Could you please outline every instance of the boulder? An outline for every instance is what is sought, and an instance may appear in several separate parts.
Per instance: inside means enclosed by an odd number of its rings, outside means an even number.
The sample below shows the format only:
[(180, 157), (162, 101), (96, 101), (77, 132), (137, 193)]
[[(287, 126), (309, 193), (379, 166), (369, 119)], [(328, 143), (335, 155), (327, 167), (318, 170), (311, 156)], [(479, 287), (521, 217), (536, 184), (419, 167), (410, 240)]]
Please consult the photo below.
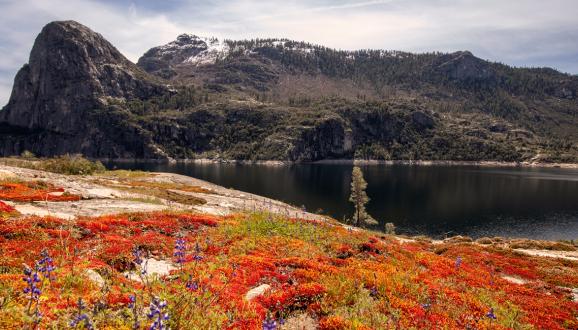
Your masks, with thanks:
[(266, 292), (271, 289), (271, 286), (267, 284), (263, 284), (253, 288), (246, 293), (245, 298), (248, 302), (249, 301), (257, 297), (262, 295)]

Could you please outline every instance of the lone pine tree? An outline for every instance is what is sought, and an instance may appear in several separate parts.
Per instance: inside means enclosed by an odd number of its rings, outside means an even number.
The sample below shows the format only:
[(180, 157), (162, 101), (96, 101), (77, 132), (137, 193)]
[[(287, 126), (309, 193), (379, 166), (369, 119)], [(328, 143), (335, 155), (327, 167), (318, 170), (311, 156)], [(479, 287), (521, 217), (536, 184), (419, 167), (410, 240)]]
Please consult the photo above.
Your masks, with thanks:
[(352, 172), (351, 190), (350, 201), (354, 204), (355, 210), (354, 215), (352, 220), (352, 224), (356, 226), (363, 226), (374, 225), (378, 222), (370, 216), (367, 212), (365, 208), (366, 205), (370, 200), (366, 193), (367, 183), (364, 179), (362, 171), (359, 167), (355, 166)]

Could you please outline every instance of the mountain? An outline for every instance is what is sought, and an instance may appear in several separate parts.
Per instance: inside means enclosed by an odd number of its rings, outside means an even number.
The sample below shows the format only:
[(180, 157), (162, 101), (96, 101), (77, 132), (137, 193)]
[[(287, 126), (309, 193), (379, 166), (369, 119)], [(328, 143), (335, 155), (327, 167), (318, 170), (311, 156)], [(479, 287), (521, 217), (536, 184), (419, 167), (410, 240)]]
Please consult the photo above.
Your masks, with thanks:
[(145, 99), (165, 94), (168, 89), (164, 84), (159, 82), (127, 59), (114, 47), (99, 34), (76, 22), (67, 21), (50, 23), (44, 27), (35, 42), (30, 55), (29, 63), (23, 66), (16, 75), (14, 86), (9, 102), (0, 113), (0, 130), (3, 134), (2, 145), (2, 154), (17, 154), (25, 150), (30, 150), (42, 155), (50, 155), (66, 153), (83, 153), (93, 157), (167, 157), (155, 145), (149, 133), (128, 120), (124, 110), (109, 101), (115, 99)]
[(18, 72), (10, 101), (0, 113), (0, 152), (6, 156), (28, 150), (40, 155), (81, 153), (94, 158), (196, 158), (311, 161), (337, 158), (578, 162), (578, 77), (543, 68), (515, 68), (479, 59), (469, 52), (412, 54), (403, 52), (375, 50), (343, 51), (285, 39), (265, 39), (234, 41), (183, 34), (173, 42), (150, 49), (133, 65), (100, 35), (77, 23), (68, 21), (48, 23), (37, 38), (28, 63)]

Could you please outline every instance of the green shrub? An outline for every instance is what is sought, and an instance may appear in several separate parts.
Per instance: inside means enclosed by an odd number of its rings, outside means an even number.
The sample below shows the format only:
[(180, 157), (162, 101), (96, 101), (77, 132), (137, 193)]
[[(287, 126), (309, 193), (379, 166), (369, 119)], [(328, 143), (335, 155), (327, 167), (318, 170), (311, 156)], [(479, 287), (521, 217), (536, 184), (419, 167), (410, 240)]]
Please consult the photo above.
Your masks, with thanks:
[(394, 224), (389, 222), (385, 224), (385, 233), (389, 235), (394, 235), (396, 234), (395, 231), (396, 228)]
[(35, 154), (27, 150), (26, 149), (23, 153), (22, 151), (21, 158), (28, 159), (32, 159), (36, 158)]
[(40, 169), (56, 173), (72, 175), (89, 175), (104, 172), (106, 169), (102, 163), (98, 161), (91, 161), (79, 155), (64, 155), (42, 161), (39, 165)]

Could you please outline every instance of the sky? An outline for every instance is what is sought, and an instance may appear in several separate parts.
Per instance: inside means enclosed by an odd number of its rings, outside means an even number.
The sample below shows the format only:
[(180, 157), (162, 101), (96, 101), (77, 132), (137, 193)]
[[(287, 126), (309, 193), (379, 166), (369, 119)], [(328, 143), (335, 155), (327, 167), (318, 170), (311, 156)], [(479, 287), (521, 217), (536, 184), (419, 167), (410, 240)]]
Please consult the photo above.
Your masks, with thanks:
[(16, 71), (28, 61), (28, 56), (36, 36), (44, 25), (53, 20), (75, 20), (102, 34), (126, 56), (134, 62), (148, 49), (172, 41), (181, 33), (191, 33), (207, 37), (213, 36), (230, 39), (242, 39), (264, 37), (282, 37), (346, 50), (363, 49), (380, 49), (416, 52), (470, 50), (478, 57), (520, 67), (551, 67), (567, 73), (578, 74), (578, 1), (573, 0), (307, 0), (128, 0), (0, 0), (0, 106), (7, 104)]

